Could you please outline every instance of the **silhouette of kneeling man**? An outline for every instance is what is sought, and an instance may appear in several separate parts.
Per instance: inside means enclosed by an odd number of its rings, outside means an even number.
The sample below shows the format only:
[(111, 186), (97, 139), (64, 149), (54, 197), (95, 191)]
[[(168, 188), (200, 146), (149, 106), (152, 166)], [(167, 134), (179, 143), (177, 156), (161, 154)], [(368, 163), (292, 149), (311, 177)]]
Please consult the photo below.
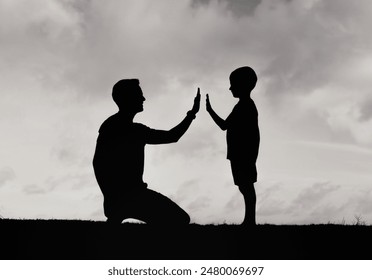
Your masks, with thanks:
[(142, 124), (133, 122), (135, 115), (143, 110), (144, 97), (138, 79), (124, 79), (116, 83), (113, 88), (112, 95), (114, 101), (119, 108), (119, 112), (111, 116), (103, 122), (99, 130), (93, 164), (96, 179), (104, 197), (104, 213), (110, 223), (120, 224), (124, 219), (133, 218), (144, 221), (149, 224), (171, 224), (176, 225), (189, 224), (190, 218), (186, 212), (166, 196), (147, 188), (147, 184), (143, 181), (144, 161), (144, 149), (146, 144), (164, 144), (177, 142), (187, 130), (198, 112), (200, 103), (200, 89), (197, 93), (192, 109), (188, 111), (186, 117), (176, 126), (168, 131), (152, 129)]

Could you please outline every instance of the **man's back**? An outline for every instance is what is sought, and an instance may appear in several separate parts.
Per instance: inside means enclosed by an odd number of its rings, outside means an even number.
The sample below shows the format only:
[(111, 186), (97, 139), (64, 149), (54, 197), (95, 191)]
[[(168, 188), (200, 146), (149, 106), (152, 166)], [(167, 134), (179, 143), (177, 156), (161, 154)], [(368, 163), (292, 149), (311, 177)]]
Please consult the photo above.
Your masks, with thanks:
[(146, 143), (146, 132), (149, 128), (141, 124), (126, 121), (118, 112), (106, 120), (100, 127), (93, 164), (98, 183), (104, 195), (110, 194), (113, 195), (119, 195), (134, 191), (139, 188), (147, 187), (143, 181), (142, 177), (144, 168), (144, 147)]

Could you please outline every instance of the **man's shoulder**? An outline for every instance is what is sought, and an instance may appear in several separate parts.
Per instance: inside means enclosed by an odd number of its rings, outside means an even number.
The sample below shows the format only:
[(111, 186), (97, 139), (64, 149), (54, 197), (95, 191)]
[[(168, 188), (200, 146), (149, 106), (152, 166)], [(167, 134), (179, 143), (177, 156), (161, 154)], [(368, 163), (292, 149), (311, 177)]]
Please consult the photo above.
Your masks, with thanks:
[(104, 131), (109, 130), (116, 126), (118, 123), (118, 118), (117, 114), (114, 114), (107, 118), (101, 125), (99, 130), (100, 134), (102, 132), (106, 132)]
[(132, 123), (132, 125), (130, 129), (127, 131), (130, 131), (136, 135), (141, 138), (146, 137), (146, 134), (147, 136), (150, 130), (150, 128), (149, 127), (141, 123)]
[(146, 131), (150, 129), (149, 127), (141, 123), (133, 122), (129, 122), (122, 119), (118, 113), (113, 115), (112, 115), (105, 120), (101, 125), (99, 131), (99, 133), (107, 133), (117, 131), (125, 130), (129, 131), (133, 130), (138, 131)]
[(133, 128), (140, 130), (146, 130), (150, 129), (149, 127), (141, 123), (135, 123), (137, 122), (133, 123)]

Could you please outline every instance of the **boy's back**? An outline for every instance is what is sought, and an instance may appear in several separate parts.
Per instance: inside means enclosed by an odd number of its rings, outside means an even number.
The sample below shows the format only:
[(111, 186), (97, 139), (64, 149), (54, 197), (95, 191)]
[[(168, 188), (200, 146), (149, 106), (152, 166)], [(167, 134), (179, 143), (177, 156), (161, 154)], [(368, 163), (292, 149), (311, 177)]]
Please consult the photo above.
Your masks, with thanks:
[(249, 162), (256, 161), (258, 153), (260, 138), (258, 123), (258, 112), (254, 102), (251, 98), (244, 100), (240, 100), (235, 106), (231, 113), (226, 120), (227, 128), (227, 132), (226, 136), (227, 140), (227, 158), (231, 160), (234, 159), (241, 158), (251, 161)]
[(260, 137), (258, 122), (258, 112), (254, 102), (250, 97), (246, 99), (241, 99), (235, 106), (231, 113), (226, 120), (227, 132), (226, 130), (227, 150), (227, 159), (233, 162), (246, 166), (247, 173), (251, 174), (251, 180), (256, 183), (257, 179), (257, 173), (255, 164), (257, 159), (259, 149)]

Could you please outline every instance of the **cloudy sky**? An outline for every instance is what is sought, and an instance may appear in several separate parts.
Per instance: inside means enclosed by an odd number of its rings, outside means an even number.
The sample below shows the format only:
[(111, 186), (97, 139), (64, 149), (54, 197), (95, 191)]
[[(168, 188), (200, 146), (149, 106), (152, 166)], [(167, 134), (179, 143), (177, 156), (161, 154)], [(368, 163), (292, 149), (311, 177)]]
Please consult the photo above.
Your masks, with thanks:
[(57, 218), (103, 220), (102, 196), (95, 180), (91, 164), (99, 125), (117, 109), (110, 96), (113, 83), (122, 78), (139, 78), (146, 98), (145, 109), (135, 120), (154, 128), (168, 129), (180, 122), (191, 107), (198, 86), (203, 93), (201, 111), (187, 133), (177, 144), (146, 146), (145, 180), (151, 188), (170, 197), (188, 212), (195, 223), (240, 223), (243, 218), (243, 200), (232, 180), (229, 163), (226, 159), (225, 133), (218, 129), (205, 111), (205, 94), (209, 92), (212, 105), (222, 117), (226, 117), (236, 102), (229, 91), (228, 75), (238, 66), (249, 65), (255, 69), (260, 79), (252, 95), (258, 107), (262, 141), (258, 163), (259, 180), (256, 185), (257, 195), (257, 219), (259, 223), (301, 223), (354, 222), (357, 215), (368, 223), (372, 223), (372, 99), (372, 4), (370, 0), (351, 1), (347, 0), (250, 0), (158, 0), (108, 0), (0, 0), (0, 216), (8, 218)]

